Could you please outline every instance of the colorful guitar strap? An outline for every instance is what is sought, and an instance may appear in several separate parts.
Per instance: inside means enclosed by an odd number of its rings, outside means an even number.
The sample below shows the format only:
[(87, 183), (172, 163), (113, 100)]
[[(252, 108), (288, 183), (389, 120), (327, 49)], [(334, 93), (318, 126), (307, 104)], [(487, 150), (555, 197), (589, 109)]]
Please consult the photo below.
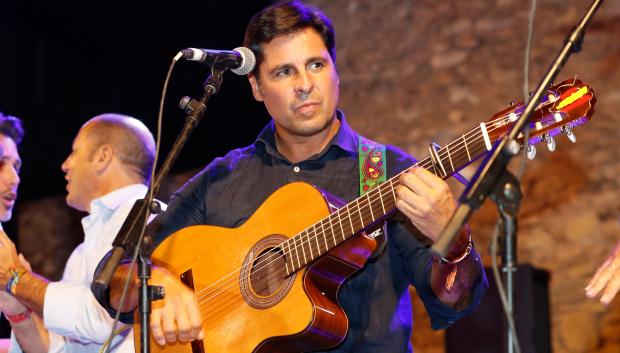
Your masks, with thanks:
[[(366, 138), (358, 135), (359, 139), (358, 148), (359, 174), (359, 184), (360, 196), (364, 195), (373, 188), (386, 181), (387, 172), (386, 153), (386, 149), (385, 145), (380, 144)], [(376, 251), (371, 255), (371, 259), (377, 256), (385, 248), (386, 240), (385, 222), (380, 226), (375, 229), (366, 229), (367, 235), (377, 239), (378, 245)]]

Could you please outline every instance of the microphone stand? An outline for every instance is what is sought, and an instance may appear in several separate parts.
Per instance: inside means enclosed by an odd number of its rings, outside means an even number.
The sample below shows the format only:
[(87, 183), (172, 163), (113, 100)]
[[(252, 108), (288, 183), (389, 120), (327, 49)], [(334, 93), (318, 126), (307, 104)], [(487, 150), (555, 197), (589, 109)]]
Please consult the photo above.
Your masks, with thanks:
[[(487, 195), (492, 194), (492, 199), (498, 203), (502, 217), (501, 223), (505, 224), (504, 231), (504, 250), (512, 250), (503, 256), (507, 282), (511, 286), (507, 293), (512, 293), (512, 275), (516, 270), (514, 263), (516, 259), (516, 213), (518, 209), (518, 202), (521, 198), (517, 179), (506, 170), (507, 166), (512, 157), (519, 153), (519, 145), (516, 141), (518, 134), (522, 131), (546, 89), (555, 78), (571, 54), (580, 51), (583, 41), (586, 27), (604, 0), (594, 0), (581, 20), (566, 39), (564, 44), (526, 105), (521, 116), (515, 123), (509, 134), (500, 139), (493, 147), (459, 199), (460, 203), (455, 212), (431, 250), (440, 256), (445, 256), (464, 223), (468, 220), (474, 210), (479, 208), (484, 201)], [(508, 342), (513, 343), (512, 331), (508, 332)], [(511, 343), (506, 352), (513, 352)], [(509, 306), (508, 310), (511, 314), (513, 309)], [(512, 307), (512, 294), (508, 294), (511, 300)], [(524, 147), (529, 141), (524, 141)], [(504, 200), (510, 203), (503, 204)], [(506, 192), (512, 196), (507, 197)]]
[[(136, 201), (113, 243), (113, 250), (102, 270), (94, 280), (91, 289), (94, 293), (105, 293), (114, 274), (122, 258), (138, 249), (138, 276), (140, 280), (139, 305), (141, 336), (140, 353), (150, 353), (149, 324), (151, 309), (151, 301), (163, 299), (165, 295), (164, 287), (148, 285), (151, 274), (151, 264), (150, 255), (153, 250), (152, 240), (148, 232), (144, 232), (144, 238), (140, 239), (147, 219), (147, 213), (156, 214), (161, 210), (158, 202), (144, 198)], [(156, 195), (163, 180), (166, 176), (192, 131), (199, 124), (206, 109), (206, 105), (211, 96), (219, 92), (225, 71), (229, 69), (229, 64), (215, 62), (211, 68), (211, 73), (205, 81), (202, 98), (198, 101), (187, 96), (183, 97), (179, 105), (187, 114), (184, 126), (150, 186), (146, 196)]]

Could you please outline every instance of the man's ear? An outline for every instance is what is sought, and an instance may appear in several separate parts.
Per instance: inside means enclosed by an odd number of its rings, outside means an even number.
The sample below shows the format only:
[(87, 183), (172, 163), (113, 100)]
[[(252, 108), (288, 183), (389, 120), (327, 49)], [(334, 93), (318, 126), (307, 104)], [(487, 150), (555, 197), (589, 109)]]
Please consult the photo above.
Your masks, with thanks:
[(254, 98), (258, 101), (263, 101), (263, 97), (261, 91), (260, 85), (256, 76), (252, 73), (248, 74), (248, 80), (249, 80)]
[(107, 144), (103, 144), (98, 148), (93, 157), (98, 170), (102, 170), (106, 168), (112, 161), (113, 157), (113, 151), (111, 145)]

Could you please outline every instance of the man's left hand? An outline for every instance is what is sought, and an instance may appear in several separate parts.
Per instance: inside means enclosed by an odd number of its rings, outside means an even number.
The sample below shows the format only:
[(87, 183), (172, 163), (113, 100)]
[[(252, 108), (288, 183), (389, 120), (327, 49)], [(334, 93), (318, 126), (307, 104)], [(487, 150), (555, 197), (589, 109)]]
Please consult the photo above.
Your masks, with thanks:
[(396, 189), (397, 198), (396, 205), (399, 210), (408, 217), (415, 226), (426, 236), (435, 242), (451, 217), (456, 208), (456, 204), (453, 196), (446, 182), (432, 173), (423, 168), (418, 167), (404, 173), (400, 178), (400, 186)]

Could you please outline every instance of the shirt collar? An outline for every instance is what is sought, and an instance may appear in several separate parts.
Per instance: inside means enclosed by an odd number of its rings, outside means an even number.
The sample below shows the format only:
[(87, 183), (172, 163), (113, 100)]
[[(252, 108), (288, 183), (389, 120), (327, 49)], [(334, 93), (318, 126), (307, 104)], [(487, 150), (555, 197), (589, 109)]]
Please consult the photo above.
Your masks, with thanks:
[[(337, 133), (319, 155), (321, 155), (332, 146), (336, 146), (345, 151), (353, 153), (356, 153), (358, 149), (358, 140), (357, 135), (346, 121), (345, 115), (342, 111), (338, 110), (336, 112), (336, 117), (340, 122), (340, 126)], [(255, 144), (260, 143), (265, 146), (265, 151), (270, 154), (279, 158), (284, 158), (277, 150), (275, 142), (275, 126), (273, 120), (265, 126), (256, 139)]]
[(83, 219), (83, 225), (88, 226), (92, 220), (102, 217), (105, 220), (109, 219), (118, 207), (129, 199), (137, 197), (144, 197), (148, 189), (146, 185), (140, 184), (133, 184), (117, 189), (111, 192), (91, 201), (90, 208), (90, 214)]

